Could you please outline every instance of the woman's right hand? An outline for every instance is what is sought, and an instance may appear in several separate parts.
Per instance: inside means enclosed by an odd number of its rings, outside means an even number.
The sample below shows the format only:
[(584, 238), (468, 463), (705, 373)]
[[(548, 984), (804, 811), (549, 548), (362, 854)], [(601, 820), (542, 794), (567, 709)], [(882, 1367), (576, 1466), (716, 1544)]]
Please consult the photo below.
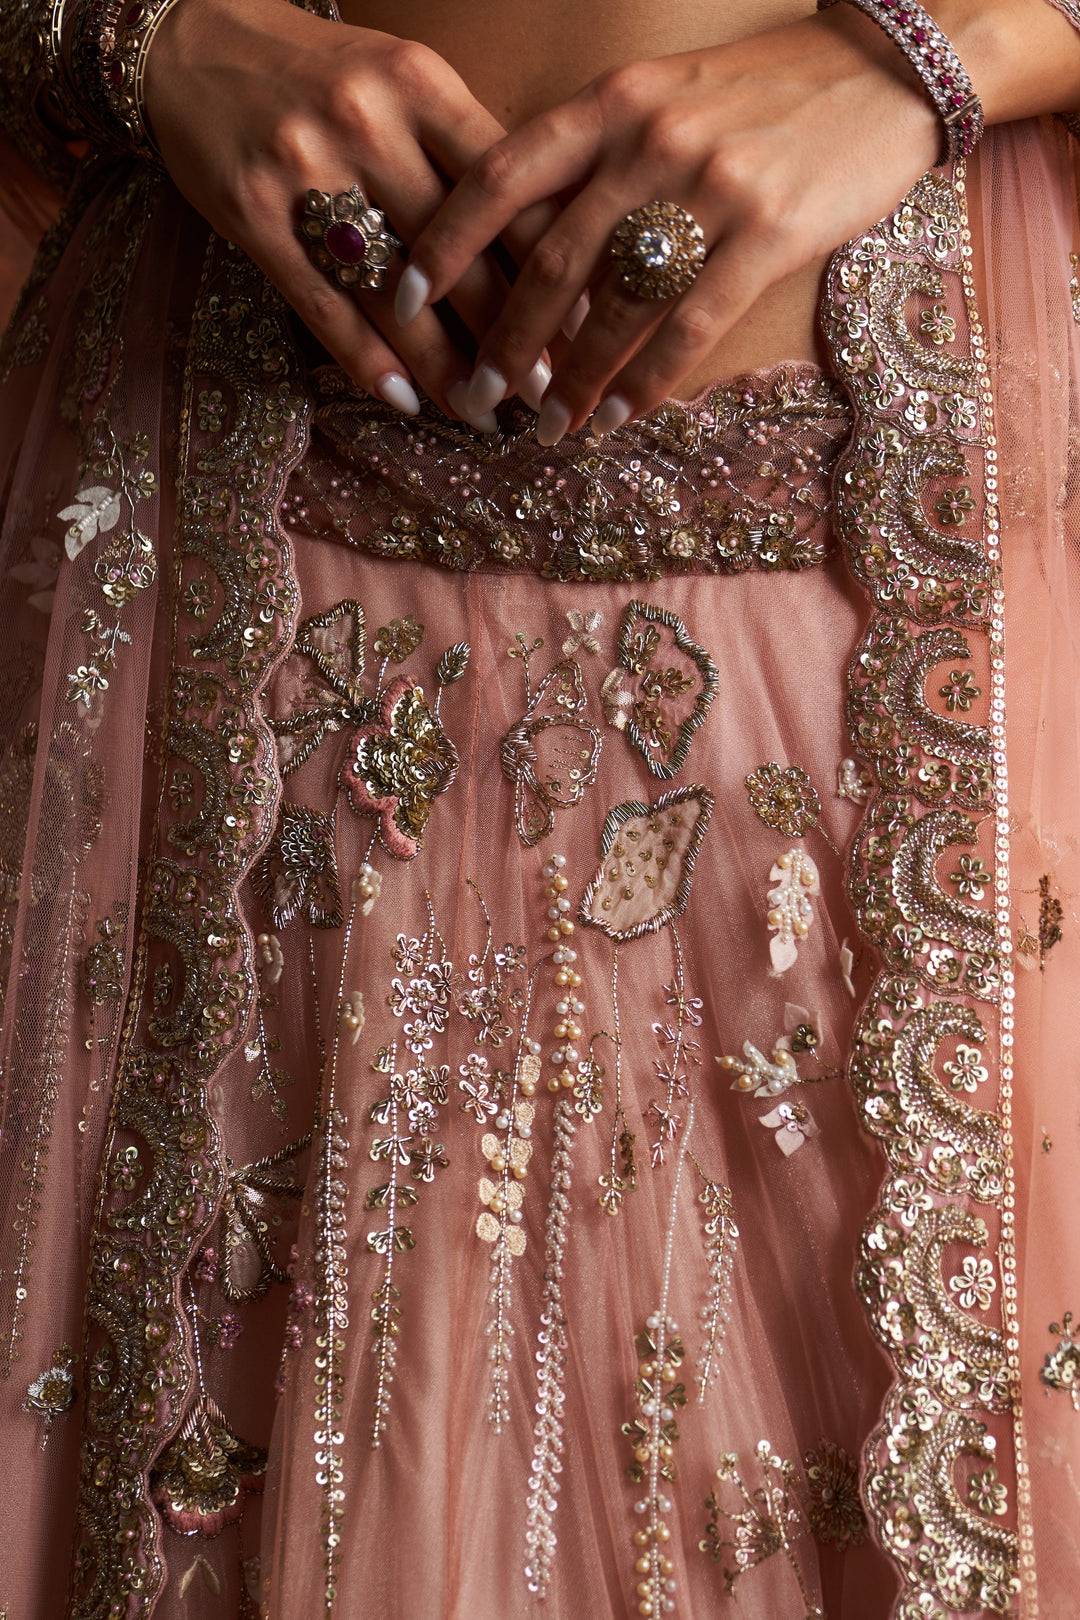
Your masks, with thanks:
[[(296, 229), (308, 188), (337, 194), (356, 181), (367, 199), (385, 210), (391, 230), (409, 244), (448, 195), (442, 175), (454, 182), (505, 132), (440, 56), (419, 43), (323, 20), (282, 0), (182, 0), (163, 21), (147, 58), (145, 108), (167, 169), (178, 188), (220, 235), (237, 244), (261, 267), (325, 348), (357, 385), (411, 415), (418, 407), (413, 380), (449, 415), (465, 416), (464, 394), (473, 367), (431, 308), (403, 329), (393, 317), (394, 286), (402, 265), (395, 265), (382, 292), (344, 290), (312, 263)], [(449, 297), (468, 330), (481, 337), (506, 297), (507, 284), (491, 255), (475, 260)], [(545, 207), (516, 221), (506, 245), (523, 258), (554, 211)], [(520, 393), (537, 406), (550, 374), (542, 361)], [(491, 415), (475, 419), (477, 427), (494, 428)]]

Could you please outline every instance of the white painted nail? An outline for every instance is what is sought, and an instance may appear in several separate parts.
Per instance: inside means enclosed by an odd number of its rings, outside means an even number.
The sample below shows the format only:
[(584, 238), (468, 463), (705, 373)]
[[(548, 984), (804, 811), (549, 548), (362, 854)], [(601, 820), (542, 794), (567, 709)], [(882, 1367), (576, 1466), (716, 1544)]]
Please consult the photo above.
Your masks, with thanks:
[(468, 411), (468, 395), (469, 385), (467, 381), (461, 380), (452, 385), (447, 391), (447, 399), (453, 411), (478, 431), (485, 433), (495, 433), (499, 427), (493, 411), (474, 415)]
[(594, 413), (590, 425), (592, 433), (597, 437), (603, 437), (626, 423), (632, 413), (632, 406), (626, 399), (617, 394), (612, 394), (602, 401)]
[(574, 341), (590, 309), (590, 301), (587, 293), (583, 293), (569, 312), (562, 325), (562, 331), (569, 341)]
[(537, 442), (541, 445), (547, 447), (557, 444), (565, 434), (572, 419), (571, 409), (562, 401), (550, 395), (543, 402), (536, 425), (535, 434)]
[(470, 419), (490, 411), (505, 398), (508, 386), (506, 378), (493, 366), (483, 363), (476, 368), (468, 385), (466, 401)]
[(416, 265), (408, 264), (403, 271), (396, 290), (394, 306), (395, 318), (399, 326), (405, 327), (413, 321), (427, 303), (431, 290), (431, 279)]
[(397, 373), (388, 373), (378, 379), (375, 386), (376, 393), (396, 410), (407, 416), (417, 416), (420, 411), (420, 402), (415, 390), (405, 377)]
[(544, 394), (551, 380), (551, 369), (542, 359), (536, 363), (518, 390), (520, 396), (529, 407), (536, 412), (540, 411)]

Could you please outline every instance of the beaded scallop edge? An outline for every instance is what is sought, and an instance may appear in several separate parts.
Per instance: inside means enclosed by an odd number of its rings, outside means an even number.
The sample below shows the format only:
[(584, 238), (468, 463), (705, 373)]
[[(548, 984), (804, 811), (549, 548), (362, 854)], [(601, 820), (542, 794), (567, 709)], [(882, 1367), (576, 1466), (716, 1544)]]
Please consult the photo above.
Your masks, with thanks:
[[(928, 1454), (930, 1466), (889, 1467), (889, 1444), (902, 1428), (903, 1403), (929, 1393), (915, 1376), (899, 1330), (893, 1343), (882, 1329), (885, 1301), (866, 1286), (868, 1240), (894, 1246), (894, 1303), (918, 1318), (907, 1269), (912, 1244), (886, 1198), (899, 1179), (891, 1172), (864, 1230), (860, 1287), (872, 1328), (889, 1353), (895, 1376), (881, 1419), (864, 1448), (863, 1495), (879, 1541), (896, 1563), (903, 1583), (894, 1612), (898, 1620), (913, 1620), (939, 1601), (952, 1613), (1010, 1609), (1023, 1581), (1027, 1615), (1037, 1616), (1030, 1496), (1020, 1401), (1012, 1118), (1014, 996), (1009, 895), (1008, 786), (1005, 747), (1004, 600), (996, 487), (996, 441), (984, 336), (975, 301), (963, 162), (947, 181), (934, 173), (918, 183), (894, 214), (833, 257), (821, 314), (838, 372), (846, 382), (857, 409), (853, 440), (836, 469), (837, 522), (856, 572), (877, 601), (862, 649), (870, 649), (875, 628), (907, 620), (904, 633), (912, 637), (934, 617), (918, 613), (914, 600), (896, 590), (897, 558), (890, 551), (881, 503), (854, 486), (875, 458), (871, 443), (896, 430), (912, 444), (921, 429), (905, 429), (900, 407), (869, 399), (868, 378), (903, 382), (937, 395), (938, 414), (950, 429), (938, 434), (964, 452), (968, 471), (984, 496), (982, 542), (990, 577), (989, 613), (964, 623), (968, 635), (985, 638), (990, 667), (990, 754), (994, 824), (993, 922), (1000, 979), (996, 1021), (997, 1099), (989, 1123), (999, 1128), (1003, 1163), (999, 1201), (1000, 1223), (995, 1269), (1002, 1279), (1000, 1330), (985, 1331), (1001, 1347), (1000, 1400), (980, 1407), (978, 1366), (963, 1368), (969, 1393), (951, 1404), (940, 1383), (929, 1392), (937, 1405), (939, 1439), (923, 1437), (914, 1443)], [(925, 291), (925, 272), (961, 283), (978, 421), (969, 435), (955, 413), (942, 412), (943, 386), (910, 373), (913, 343), (889, 353), (874, 320), (874, 281), (904, 265), (913, 266), (923, 283), (905, 290)], [(995, 1458), (1004, 1474), (1015, 1471), (1017, 1533), (982, 1520), (974, 1533), (967, 1528), (979, 1518), (956, 1494), (951, 1467), (959, 1455), (993, 1456), (994, 1439), (974, 1415), (990, 1418), (995, 1407), (1010, 1415), (1013, 1456)], [(885, 954), (853, 1043), (851, 1075), (867, 1126), (883, 1140), (891, 1171), (902, 1165), (903, 1099), (895, 1071), (876, 1094), (859, 1085), (856, 1044), (896, 978), (896, 963)], [(931, 1003), (927, 1014), (979, 1018), (970, 995)], [(986, 1226), (952, 1204), (943, 1211), (967, 1227), (962, 1241), (986, 1239)], [(977, 1560), (965, 1595), (947, 1571), (962, 1554)], [(877, 759), (863, 749), (875, 783), (865, 822), (886, 794)], [(939, 1251), (930, 1246), (930, 1261), (919, 1278), (943, 1291)], [(864, 562), (871, 542), (886, 551), (886, 566), (875, 578)], [(941, 1496), (929, 1502), (917, 1490), (933, 1474)], [(903, 289), (893, 311), (896, 329), (906, 326)], [(955, 1313), (964, 1322), (948, 1345), (953, 1352), (971, 1319)], [(859, 839), (849, 878), (856, 896)], [(923, 1520), (937, 1517), (932, 1547)], [(901, 1108), (874, 1115), (883, 1098)], [(927, 372), (934, 372), (937, 357), (927, 350)], [(909, 842), (925, 816), (918, 816), (907, 835)], [(940, 1204), (927, 1210), (930, 1219), (943, 1213)], [(908, 811), (923, 808), (912, 794)], [(852, 692), (860, 657), (852, 664)], [(910, 1499), (902, 1500), (905, 1477)]]

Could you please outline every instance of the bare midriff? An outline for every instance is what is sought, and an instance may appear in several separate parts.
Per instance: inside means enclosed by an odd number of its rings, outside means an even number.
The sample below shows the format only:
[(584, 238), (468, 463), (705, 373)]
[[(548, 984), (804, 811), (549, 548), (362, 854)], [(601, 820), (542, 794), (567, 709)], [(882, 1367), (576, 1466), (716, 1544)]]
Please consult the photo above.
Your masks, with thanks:
[[(448, 0), (339, 0), (343, 21), (415, 39), (434, 49), (458, 72), (474, 94), (508, 130), (571, 96), (603, 72), (621, 64), (729, 43), (812, 14), (814, 0), (584, 0)], [(822, 356), (816, 325), (816, 306), (824, 261), (818, 260), (770, 288), (722, 340), (705, 363), (684, 381), (679, 394), (687, 398), (714, 378), (769, 366), (783, 360), (820, 360)]]

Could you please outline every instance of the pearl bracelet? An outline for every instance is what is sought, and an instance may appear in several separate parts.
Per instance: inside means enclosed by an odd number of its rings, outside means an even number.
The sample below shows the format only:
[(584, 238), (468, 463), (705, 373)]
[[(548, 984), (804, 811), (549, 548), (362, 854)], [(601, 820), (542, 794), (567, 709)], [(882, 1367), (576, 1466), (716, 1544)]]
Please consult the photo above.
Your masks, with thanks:
[[(984, 124), (981, 103), (965, 70), (948, 40), (925, 9), (913, 0), (848, 0), (874, 21), (900, 49), (908, 59), (941, 116), (945, 131), (947, 159), (964, 158), (971, 152), (982, 135)], [(818, 0), (818, 11), (829, 8), (837, 0)]]

